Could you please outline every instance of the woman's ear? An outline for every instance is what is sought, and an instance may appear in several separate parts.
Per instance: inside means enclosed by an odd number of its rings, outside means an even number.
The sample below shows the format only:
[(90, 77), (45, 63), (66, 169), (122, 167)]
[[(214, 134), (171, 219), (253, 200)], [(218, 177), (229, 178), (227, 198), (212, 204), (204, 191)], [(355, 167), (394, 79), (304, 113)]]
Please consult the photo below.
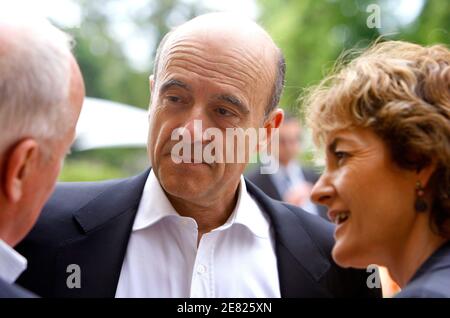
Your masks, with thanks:
[(26, 181), (30, 176), (33, 168), (36, 166), (38, 157), (38, 144), (34, 139), (28, 138), (16, 144), (8, 153), (4, 162), (4, 177), (2, 181), (2, 187), (6, 197), (10, 202), (15, 203), (19, 201), (22, 198)]
[(437, 161), (434, 157), (427, 166), (421, 168), (421, 169), (416, 172), (417, 176), (417, 181), (421, 181), (420, 182), (425, 189), (427, 186), (434, 172), (436, 171), (437, 167)]

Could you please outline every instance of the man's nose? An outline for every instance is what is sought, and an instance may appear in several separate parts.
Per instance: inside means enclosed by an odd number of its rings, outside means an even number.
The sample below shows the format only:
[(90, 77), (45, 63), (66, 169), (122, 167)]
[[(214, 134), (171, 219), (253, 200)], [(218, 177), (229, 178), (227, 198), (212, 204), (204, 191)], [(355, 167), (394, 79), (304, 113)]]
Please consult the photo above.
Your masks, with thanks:
[(335, 195), (335, 190), (331, 183), (330, 184), (329, 175), (325, 172), (319, 179), (315, 184), (312, 190), (311, 197), (311, 199), (314, 203), (329, 206)]
[(202, 137), (204, 137), (204, 131), (208, 128), (209, 122), (205, 109), (201, 107), (193, 107), (190, 112), (183, 125), (182, 128), (190, 133), (191, 138), (192, 142), (200, 142), (204, 143), (208, 141)]

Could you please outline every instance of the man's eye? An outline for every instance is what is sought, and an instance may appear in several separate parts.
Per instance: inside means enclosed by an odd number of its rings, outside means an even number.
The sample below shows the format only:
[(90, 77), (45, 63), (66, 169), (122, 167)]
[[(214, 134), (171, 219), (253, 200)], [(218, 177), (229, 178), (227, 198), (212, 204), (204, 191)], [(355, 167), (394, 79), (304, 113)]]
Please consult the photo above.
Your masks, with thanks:
[(180, 103), (182, 102), (182, 98), (178, 96), (174, 95), (167, 95), (165, 96), (164, 96), (163, 100), (167, 101), (165, 102), (174, 103)]
[(181, 98), (177, 96), (167, 96), (167, 99), (171, 102), (177, 103), (181, 101)]
[(235, 116), (235, 114), (231, 112), (224, 108), (221, 107), (216, 109), (216, 112), (223, 116), (229, 117), (234, 116)]

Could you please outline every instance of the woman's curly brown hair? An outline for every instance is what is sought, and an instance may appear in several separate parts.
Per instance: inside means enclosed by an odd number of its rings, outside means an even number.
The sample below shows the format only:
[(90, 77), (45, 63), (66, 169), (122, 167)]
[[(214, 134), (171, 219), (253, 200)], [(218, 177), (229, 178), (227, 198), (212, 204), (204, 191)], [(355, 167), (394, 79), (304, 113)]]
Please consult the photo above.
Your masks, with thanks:
[(386, 143), (394, 161), (402, 168), (418, 170), (436, 160), (437, 167), (427, 188), (434, 194), (431, 212), (432, 227), (442, 236), (450, 239), (450, 50), (442, 45), (426, 47), (401, 41), (387, 41), (377, 43), (348, 63), (339, 62), (333, 72), (317, 86), (312, 88), (303, 99), (307, 122), (312, 131), (314, 140), (317, 145), (323, 144), (325, 136), (333, 130), (354, 127), (366, 127), (372, 129)]

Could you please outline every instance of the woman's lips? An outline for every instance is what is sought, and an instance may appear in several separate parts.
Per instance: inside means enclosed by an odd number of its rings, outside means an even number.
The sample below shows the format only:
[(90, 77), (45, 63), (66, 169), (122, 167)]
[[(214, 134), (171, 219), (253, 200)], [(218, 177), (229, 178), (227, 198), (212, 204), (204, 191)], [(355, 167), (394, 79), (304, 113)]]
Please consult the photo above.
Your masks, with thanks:
[(339, 225), (345, 222), (349, 219), (350, 215), (350, 211), (346, 210), (331, 210), (328, 212), (328, 216), (331, 221), (337, 225)]

